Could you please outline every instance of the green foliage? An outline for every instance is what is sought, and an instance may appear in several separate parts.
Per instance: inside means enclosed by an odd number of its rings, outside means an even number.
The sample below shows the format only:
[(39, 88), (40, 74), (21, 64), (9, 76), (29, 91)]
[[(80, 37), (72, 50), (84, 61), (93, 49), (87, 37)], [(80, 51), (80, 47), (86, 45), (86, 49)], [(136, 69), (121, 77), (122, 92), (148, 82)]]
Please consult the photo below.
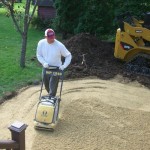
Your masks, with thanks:
[(0, 3), (0, 8), (3, 8), (4, 7), (1, 1)]
[(111, 1), (108, 1), (102, 0), (100, 3), (99, 0), (85, 0), (87, 1), (81, 0), (80, 1), (78, 0), (73, 1), (67, 0), (56, 0), (55, 4), (57, 11), (58, 16), (57, 16), (55, 25), (56, 29), (65, 34), (71, 33), (72, 34), (80, 33), (83, 32), (87, 32), (98, 36), (101, 34), (108, 33), (110, 30), (111, 23), (113, 18), (112, 9), (109, 9), (113, 6), (112, 5)]
[[(130, 14), (139, 20), (144, 20), (144, 17), (145, 13), (150, 11), (150, 4), (148, 0), (136, 0), (128, 1), (130, 0), (125, 1), (119, 0), (115, 0), (113, 3), (113, 8), (115, 16), (115, 18), (120, 15), (127, 12), (130, 12)], [(113, 23), (113, 25), (116, 29), (118, 26), (118, 21), (115, 19)]]
[(150, 11), (150, 4), (148, 0), (136, 0), (128, 1), (130, 0), (125, 1), (119, 0), (115, 0), (114, 3), (114, 9), (113, 7), (115, 14), (115, 15), (119, 15), (120, 14), (128, 11), (132, 13), (134, 15), (140, 17), (142, 16), (142, 14), (147, 12)]
[(85, 0), (76, 0), (72, 1), (68, 0), (56, 0), (55, 3), (55, 4), (57, 11), (57, 16), (54, 22), (54, 26), (56, 30), (62, 33), (64, 34), (62, 35), (70, 34), (74, 34), (75, 31), (74, 31), (76, 27), (77, 26), (79, 21), (79, 17), (81, 16), (83, 9), (82, 5), (84, 1)]
[[(23, 28), (24, 16), (25, 7), (23, 6), (21, 5), (23, 4), (15, 4), (14, 11), (14, 17), (15, 19), (18, 23), (19, 28), (22, 29)], [(8, 9), (6, 13), (7, 18), (8, 17), (12, 17), (11, 16), (9, 9)]]
[(35, 17), (31, 20), (31, 24), (34, 28), (44, 30), (47, 28), (51, 28), (53, 23), (53, 19), (46, 19), (44, 20), (38, 17)]
[[(24, 68), (25, 67), (25, 63), (26, 59), (25, 60), (26, 54), (26, 49), (27, 45), (28, 33), (29, 26), (34, 15), (36, 9), (36, 5), (32, 6), (31, 5), (31, 0), (24, 1), (21, 5), (18, 5), (18, 3), (14, 3), (17, 1), (11, 0), (12, 1), (6, 0), (2, 0), (0, 1), (4, 4), (7, 11), (7, 16), (11, 16), (13, 22), (16, 29), (20, 34), (22, 39), (21, 51), (20, 56), (20, 67)], [(17, 8), (15, 7), (18, 6)]]
[(32, 29), (34, 28), (29, 29), (28, 43), (27, 48), (26, 60), (27, 60), (26, 64), (26, 68), (23, 69), (19, 67), (19, 63), (20, 53), (19, 51), (21, 46), (21, 41), (20, 34), (16, 31), (14, 26), (13, 26), (11, 18), (9, 18), (5, 17), (3, 10), (0, 9), (0, 19), (1, 21), (0, 26), (1, 30), (0, 37), (0, 70), (0, 100), (2, 96), (2, 95), (9, 91), (14, 91), (24, 86), (32, 83), (35, 81), (39, 81), (41, 78), (41, 67), (37, 61), (35, 57), (36, 51), (36, 47), (38, 42), (43, 36), (43, 32)]
[(79, 23), (76, 29), (76, 30), (78, 33), (83, 32), (88, 32), (97, 36), (101, 35), (99, 34), (104, 34), (109, 32), (113, 17), (111, 13), (110, 15), (110, 10), (111, 2), (108, 1), (107, 4), (105, 0), (100, 2), (97, 0), (93, 0), (91, 1), (85, 1), (84, 4), (84, 12), (82, 12), (82, 14), (79, 20)]
[(72, 1), (68, 0), (55, 0), (55, 4), (57, 11), (57, 17), (54, 22), (54, 25), (55, 29), (63, 33), (64, 35), (69, 34), (74, 34), (83, 32), (87, 32), (95, 35), (99, 37), (104, 37), (103, 35), (115, 34), (117, 26), (117, 23), (115, 19), (116, 16), (128, 11), (133, 12), (131, 13), (135, 16), (141, 17), (144, 12), (150, 11), (150, 4), (148, 0), (130, 0), (125, 1), (119, 0), (100, 0), (102, 1), (96, 0), (76, 0)]

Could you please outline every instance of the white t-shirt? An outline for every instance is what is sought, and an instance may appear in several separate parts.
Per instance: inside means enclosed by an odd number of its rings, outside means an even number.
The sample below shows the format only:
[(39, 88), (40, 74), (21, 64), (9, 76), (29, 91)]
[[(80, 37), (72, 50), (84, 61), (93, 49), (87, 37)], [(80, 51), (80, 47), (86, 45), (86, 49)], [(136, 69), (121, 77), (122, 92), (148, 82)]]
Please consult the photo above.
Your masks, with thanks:
[(58, 66), (58, 67), (62, 65), (61, 56), (65, 57), (65, 61), (64, 64), (65, 68), (70, 64), (71, 60), (71, 54), (62, 43), (55, 39), (53, 43), (51, 44), (50, 45), (47, 41), (47, 39), (43, 39), (39, 41), (37, 48), (37, 55), (36, 53), (38, 61), (43, 65), (44, 63), (48, 63), (51, 66)]

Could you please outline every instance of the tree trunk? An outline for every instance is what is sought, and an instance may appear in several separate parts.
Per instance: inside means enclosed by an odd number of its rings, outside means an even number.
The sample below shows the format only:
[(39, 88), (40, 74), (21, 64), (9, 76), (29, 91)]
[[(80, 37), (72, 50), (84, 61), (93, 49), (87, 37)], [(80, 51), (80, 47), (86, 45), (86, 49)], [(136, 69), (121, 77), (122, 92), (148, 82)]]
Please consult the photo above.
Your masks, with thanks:
[(27, 40), (27, 33), (25, 32), (22, 36), (22, 47), (21, 52), (20, 63), (20, 67), (24, 68), (25, 66), (25, 58), (26, 54)]
[(30, 16), (30, 8), (31, 0), (26, 0), (26, 3), (24, 8), (25, 10), (25, 14), (23, 26), (23, 31), (22, 29), (19, 25), (18, 23), (19, 23), (17, 19), (15, 17), (14, 4), (15, 0), (9, 1), (11, 0), (0, 0), (0, 2), (2, 2), (10, 12), (11, 16), (16, 28), (17, 28), (17, 30), (20, 34), (22, 38), (22, 45), (20, 59), (20, 67), (24, 68), (25, 66), (25, 62), (26, 52), (27, 42), (28, 28), (32, 18), (33, 18), (34, 12), (36, 11), (37, 1), (38, 0), (34, 0), (34, 7), (32, 12)]

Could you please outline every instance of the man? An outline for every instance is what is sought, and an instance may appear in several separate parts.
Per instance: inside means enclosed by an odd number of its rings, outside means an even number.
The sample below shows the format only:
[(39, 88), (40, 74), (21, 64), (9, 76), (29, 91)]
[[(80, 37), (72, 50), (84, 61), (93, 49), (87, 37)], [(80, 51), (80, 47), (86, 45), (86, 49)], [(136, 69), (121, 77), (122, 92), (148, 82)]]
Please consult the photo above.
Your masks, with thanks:
[[(45, 39), (40, 40), (37, 47), (37, 53), (36, 53), (38, 61), (42, 64), (43, 68), (44, 77), (44, 81), (45, 87), (50, 96), (53, 97), (56, 95), (57, 91), (58, 84), (59, 80), (59, 77), (57, 76), (52, 76), (50, 77), (44, 73), (46, 68), (47, 68), (50, 66), (55, 66), (59, 68), (60, 70), (64, 70), (70, 63), (72, 58), (71, 54), (66, 48), (60, 41), (56, 40), (55, 36), (55, 32), (51, 29), (47, 29), (45, 32)], [(62, 59), (61, 61), (62, 55), (65, 59), (63, 65), (62, 63)]]

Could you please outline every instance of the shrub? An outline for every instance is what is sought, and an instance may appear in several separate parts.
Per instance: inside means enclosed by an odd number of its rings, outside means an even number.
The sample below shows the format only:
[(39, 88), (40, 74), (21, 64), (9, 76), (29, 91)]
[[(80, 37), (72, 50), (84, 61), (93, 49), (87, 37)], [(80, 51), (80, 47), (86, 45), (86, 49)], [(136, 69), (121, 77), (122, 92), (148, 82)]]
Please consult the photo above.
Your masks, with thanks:
[(38, 17), (34, 17), (31, 22), (31, 24), (34, 28), (44, 30), (42, 29), (50, 28), (52, 26), (53, 20), (54, 19), (42, 19)]

